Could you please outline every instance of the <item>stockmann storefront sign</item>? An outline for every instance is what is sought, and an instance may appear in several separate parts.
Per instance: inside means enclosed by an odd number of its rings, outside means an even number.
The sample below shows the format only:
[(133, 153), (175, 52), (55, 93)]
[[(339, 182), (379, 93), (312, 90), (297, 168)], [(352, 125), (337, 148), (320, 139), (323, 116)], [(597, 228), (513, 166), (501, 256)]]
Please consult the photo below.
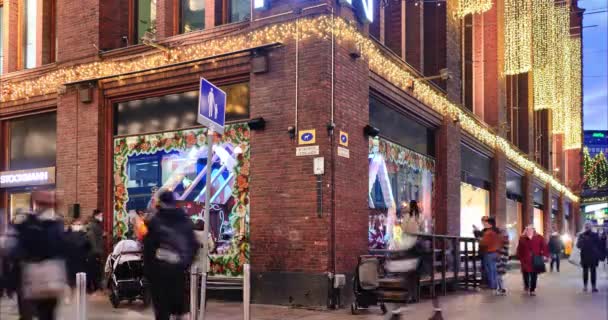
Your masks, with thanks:
[(45, 168), (40, 168), (24, 170), (8, 171), (0, 172), (0, 188), (6, 188), (21, 187), (32, 186), (49, 185), (55, 183), (55, 167), (49, 167)]

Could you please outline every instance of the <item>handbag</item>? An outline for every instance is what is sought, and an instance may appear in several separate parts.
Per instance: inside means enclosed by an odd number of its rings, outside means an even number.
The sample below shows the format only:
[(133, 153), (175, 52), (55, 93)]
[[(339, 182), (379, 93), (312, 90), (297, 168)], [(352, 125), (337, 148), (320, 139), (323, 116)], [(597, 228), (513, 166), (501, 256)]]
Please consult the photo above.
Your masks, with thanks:
[(532, 259), (533, 268), (534, 272), (538, 273), (542, 273), (546, 272), (546, 267), (543, 256), (537, 255), (533, 255), (533, 261)]
[(24, 299), (39, 299), (58, 298), (62, 296), (66, 288), (67, 280), (65, 260), (60, 259), (49, 259), (38, 262), (28, 262), (23, 264), (22, 287)]

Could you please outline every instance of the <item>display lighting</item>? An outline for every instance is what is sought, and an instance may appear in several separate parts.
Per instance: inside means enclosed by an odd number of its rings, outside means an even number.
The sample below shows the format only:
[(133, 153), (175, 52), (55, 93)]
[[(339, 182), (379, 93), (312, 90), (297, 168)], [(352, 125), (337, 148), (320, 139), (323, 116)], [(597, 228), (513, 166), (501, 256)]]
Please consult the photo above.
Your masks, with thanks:
[[(483, 143), (502, 152), (510, 160), (574, 201), (578, 201), (578, 197), (514, 147), (505, 139), (499, 136), (480, 123), (456, 104), (451, 102), (426, 81), (419, 79), (399, 62), (388, 56), (382, 51), (377, 43), (359, 31), (354, 24), (341, 18), (332, 19), (328, 14), (316, 17), (299, 19), (297, 23), (293, 21), (260, 28), (249, 32), (207, 41), (195, 45), (173, 48), (167, 53), (155, 53), (119, 61), (104, 61), (70, 67), (65, 67), (33, 80), (17, 82), (6, 82), (2, 84), (2, 100), (7, 101), (21, 99), (26, 97), (53, 93), (65, 83), (110, 76), (118, 77), (122, 73), (138, 71), (148, 71), (147, 69), (179, 62), (185, 62), (223, 53), (227, 53), (270, 43), (287, 43), (293, 41), (297, 33), (301, 43), (311, 38), (332, 39), (332, 33), (338, 44), (351, 43), (360, 49), (361, 55), (368, 63), (370, 70), (403, 90), (409, 90), (414, 97), (441, 114), (458, 122), (463, 129)], [(411, 89), (411, 82), (416, 84)]]
[(527, 72), (531, 70), (532, 66), (532, 17), (530, 0), (504, 0), (504, 74), (509, 75), (513, 75)]
[(460, 0), (458, 4), (458, 8), (456, 14), (457, 18), (463, 18), (470, 14), (478, 14), (486, 12), (491, 9), (493, 4), (493, 0)]

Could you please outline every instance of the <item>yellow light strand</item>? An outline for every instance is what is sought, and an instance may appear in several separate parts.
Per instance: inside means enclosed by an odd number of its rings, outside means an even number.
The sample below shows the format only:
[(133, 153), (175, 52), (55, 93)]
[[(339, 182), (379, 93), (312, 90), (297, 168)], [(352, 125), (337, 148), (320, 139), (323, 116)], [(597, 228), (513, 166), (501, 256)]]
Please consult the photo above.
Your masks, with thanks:
[(580, 200), (570, 190), (519, 151), (506, 140), (479, 123), (459, 106), (451, 102), (425, 81), (416, 80), (417, 76), (411, 73), (383, 53), (375, 42), (360, 32), (355, 26), (340, 18), (333, 23), (331, 17), (326, 15), (314, 18), (301, 18), (297, 24), (293, 21), (261, 28), (247, 33), (234, 35), (208, 41), (194, 45), (171, 49), (169, 54), (155, 53), (142, 57), (135, 57), (118, 61), (105, 61), (62, 68), (51, 72), (36, 79), (17, 82), (2, 82), (2, 101), (18, 100), (31, 96), (53, 93), (65, 83), (97, 78), (104, 76), (117, 76), (122, 73), (140, 71), (150, 68), (196, 59), (276, 42), (286, 43), (294, 40), (297, 26), (301, 41), (314, 37), (328, 40), (333, 32), (337, 43), (354, 43), (361, 51), (361, 55), (369, 63), (369, 69), (403, 90), (410, 90), (412, 81), (414, 83), (413, 96), (420, 101), (443, 115), (452, 119), (458, 119), (462, 128), (483, 143), (502, 152), (511, 161), (574, 201)]
[(529, 0), (504, 0), (504, 74), (509, 75), (524, 73), (530, 71), (532, 67), (532, 51), (531, 46), (532, 30), (532, 21), (531, 4)]
[(569, 38), (568, 44), (570, 60), (570, 78), (571, 82), (568, 84), (568, 88), (571, 92), (569, 100), (565, 102), (564, 110), (566, 109), (565, 113), (569, 116), (566, 120), (566, 124), (564, 148), (567, 149), (580, 149), (582, 146), (582, 117), (581, 119), (582, 109), (581, 95), (582, 93), (582, 78), (581, 47), (581, 39), (578, 37)]
[(492, 8), (493, 4), (493, 0), (459, 0), (456, 16), (459, 18), (463, 18), (470, 14), (478, 14), (483, 13), (488, 11)]

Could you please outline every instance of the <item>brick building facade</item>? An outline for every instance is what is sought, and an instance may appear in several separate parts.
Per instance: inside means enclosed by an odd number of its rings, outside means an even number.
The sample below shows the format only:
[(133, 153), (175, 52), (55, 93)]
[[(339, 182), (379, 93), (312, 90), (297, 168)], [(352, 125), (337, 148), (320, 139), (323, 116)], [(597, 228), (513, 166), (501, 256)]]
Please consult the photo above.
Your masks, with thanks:
[[(358, 255), (367, 251), (372, 182), (369, 178), (373, 136), (379, 135), (381, 146), (399, 145), (392, 150), (414, 150), (417, 158), (432, 164), (432, 188), (424, 190), (430, 197), (434, 232), (461, 236), (463, 224), (463, 181), (470, 190), (483, 189), (488, 199), (486, 212), (496, 216), (500, 226), (508, 226), (507, 205), (520, 206), (520, 227), (534, 222), (537, 207), (546, 234), (553, 225), (570, 234), (580, 227), (578, 203), (570, 194), (580, 192), (580, 148), (561, 152), (563, 139), (544, 131), (547, 138), (544, 158), (555, 160), (524, 167), (520, 164), (535, 160), (534, 113), (529, 95), (516, 97), (527, 110), (515, 128), (506, 118), (513, 97), (507, 98), (509, 76), (503, 76), (502, 0), (496, 0), (491, 10), (471, 18), (471, 25), (456, 16), (457, 1), (416, 4), (412, 1), (390, 2), (387, 7), (374, 0), (375, 20), (370, 24), (362, 23), (360, 5), (341, 5), (334, 1), (276, 0), (263, 9), (240, 10), (244, 15), (234, 21), (236, 1), (204, 1), (204, 29), (185, 33), (183, 2), (156, 0), (152, 45), (140, 44), (131, 17), (140, 10), (132, 4), (123, 8), (125, 1), (38, 0), (37, 18), (51, 12), (56, 24), (37, 23), (37, 47), (20, 46), (24, 33), (20, 18), (30, 0), (0, 0), (3, 11), (3, 65), (0, 122), (2, 128), (1, 169), (9, 173), (13, 171), (11, 123), (18, 119), (44, 114), (56, 114), (56, 155), (49, 167), (55, 167), (56, 179), (43, 188), (55, 189), (62, 202), (57, 210), (67, 215), (78, 208), (84, 215), (99, 207), (105, 212), (106, 231), (123, 237), (127, 210), (136, 209), (134, 189), (151, 186), (131, 177), (128, 161), (142, 160), (141, 155), (152, 155), (149, 143), (159, 143), (156, 153), (176, 154), (184, 145), (205, 147), (202, 143), (179, 140), (201, 137), (189, 120), (169, 126), (172, 117), (164, 112), (178, 108), (170, 99), (185, 99), (183, 94), (197, 90), (200, 76), (223, 86), (247, 83), (247, 97), (235, 105), (246, 109), (245, 116), (231, 122), (243, 136), (220, 141), (237, 161), (234, 171), (226, 171), (226, 184), (234, 183), (232, 200), (228, 195), (224, 203), (236, 220), (230, 222), (245, 249), (236, 249), (235, 260), (220, 267), (237, 266), (233, 274), (240, 274), (239, 265), (248, 260), (252, 266), (254, 302), (327, 306), (331, 289), (328, 274), (352, 275)], [(318, 156), (296, 156), (300, 130), (315, 129)], [(9, 213), (15, 206), (15, 195), (39, 188), (28, 184), (1, 189), (2, 205)], [(136, 109), (136, 105), (152, 105), (154, 98), (162, 101), (150, 115), (135, 110), (134, 114), (152, 119), (122, 123), (123, 111)], [(507, 146), (489, 145), (471, 126), (509, 142)], [(410, 122), (395, 125), (378, 119), (371, 109), (392, 119), (400, 116)], [(324, 175), (316, 176), (313, 172), (313, 157), (324, 157)], [(37, 63), (33, 68), (23, 69), (28, 50), (34, 50)], [(266, 126), (259, 130), (251, 120), (263, 118)], [(348, 134), (348, 145), (340, 145), (340, 132)], [(572, 17), (581, 14), (573, 0)], [(132, 199), (118, 197), (128, 188)], [(447, 68), (449, 78), (435, 77)], [(469, 69), (469, 61), (483, 61)], [(472, 42), (470, 53), (465, 50), (467, 41)], [(165, 157), (153, 167), (164, 166)], [(385, 194), (376, 198), (389, 202)], [(35, 137), (36, 143), (50, 143)], [(421, 198), (419, 185), (414, 194)]]

